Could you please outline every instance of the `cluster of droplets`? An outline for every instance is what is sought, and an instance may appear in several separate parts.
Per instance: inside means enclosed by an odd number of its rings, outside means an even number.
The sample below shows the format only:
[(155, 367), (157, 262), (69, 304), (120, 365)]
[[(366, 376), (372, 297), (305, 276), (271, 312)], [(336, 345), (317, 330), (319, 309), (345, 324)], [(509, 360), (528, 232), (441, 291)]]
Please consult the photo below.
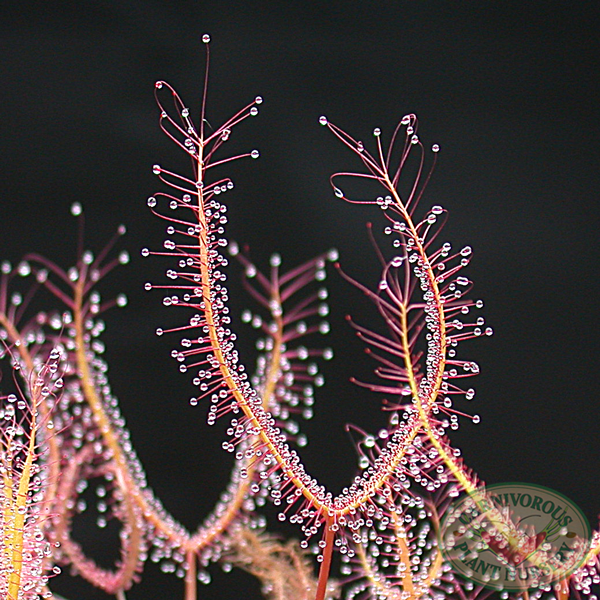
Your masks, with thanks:
[[(225, 245), (226, 206), (215, 198), (234, 188), (230, 178), (217, 179), (210, 183), (205, 180), (206, 169), (245, 156), (256, 158), (260, 155), (257, 150), (230, 158), (214, 160), (214, 154), (230, 137), (232, 128), (247, 117), (255, 116), (263, 99), (259, 97), (207, 137), (203, 135), (204, 124), (203, 115), (200, 130), (195, 128), (189, 116), (189, 111), (174, 90), (164, 82), (157, 82), (156, 90), (170, 90), (175, 106), (175, 112), (180, 122), (168, 112), (157, 94), (161, 127), (172, 140), (197, 161), (194, 180), (186, 178), (155, 165), (152, 171), (176, 193), (158, 193), (148, 199), (148, 204), (153, 212), (169, 221), (167, 229), (168, 238), (164, 243), (164, 252), (153, 252), (144, 248), (141, 255), (157, 254), (178, 257), (177, 269), (169, 269), (166, 276), (174, 283), (165, 285), (145, 284), (145, 290), (164, 289), (172, 292), (162, 298), (164, 306), (184, 306), (194, 311), (187, 324), (181, 327), (169, 329), (157, 328), (157, 335), (175, 331), (182, 335), (179, 347), (172, 350), (172, 356), (179, 364), (180, 372), (190, 372), (199, 393), (189, 400), (193, 406), (206, 398), (210, 399), (208, 422), (212, 424), (221, 413), (230, 411), (239, 412), (235, 394), (253, 395), (234, 346), (235, 334), (231, 331), (225, 270), (228, 262), (221, 250)], [(156, 209), (159, 200), (166, 200), (171, 211), (180, 208), (187, 209), (185, 216), (176, 218), (164, 215)]]
[(36, 365), (35, 371), (25, 378), (28, 387), (18, 394), (10, 393), (0, 398), (0, 475), (4, 481), (0, 495), (0, 530), (2, 534), (0, 558), (0, 595), (8, 597), (16, 597), (14, 587), (18, 581), (18, 596), (24, 600), (51, 596), (46, 587), (50, 578), (60, 573), (61, 568), (51, 563), (57, 544), (53, 543), (48, 534), (48, 490), (53, 484), (49, 475), (47, 448), (43, 441), (54, 435), (54, 428), (48, 407), (52, 407), (62, 389), (62, 381), (59, 364), (61, 354), (58, 349), (53, 349), (43, 362)]
[(350, 599), (368, 597), (400, 600), (405, 597), (423, 597), (434, 596), (436, 588), (440, 588), (449, 571), (436, 562), (437, 552), (437, 533), (433, 525), (436, 506), (420, 497), (404, 490), (399, 492), (388, 488), (385, 495), (378, 498), (378, 505), (367, 519), (362, 527), (353, 533), (352, 540), (359, 552), (342, 554), (341, 573), (353, 583), (347, 588), (346, 597)]
[[(452, 381), (479, 374), (479, 367), (476, 362), (457, 359), (457, 347), (460, 341), (493, 334), (492, 328), (485, 325), (485, 318), (481, 316), (471, 317), (473, 312), (483, 308), (483, 300), (469, 300), (467, 295), (472, 285), (469, 279), (459, 274), (460, 270), (468, 265), (472, 254), (472, 247), (466, 246), (457, 252), (452, 252), (452, 245), (446, 241), (435, 252), (429, 249), (445, 220), (445, 210), (437, 205), (431, 208), (420, 222), (411, 228), (405, 223), (397, 221), (386, 227), (384, 233), (393, 236), (393, 247), (401, 249), (402, 254), (391, 260), (379, 287), (380, 292), (392, 289), (390, 297), (397, 298), (398, 279), (393, 270), (402, 268), (414, 275), (418, 282), (423, 301), (424, 339), (427, 346), (424, 374), (420, 379), (419, 395), (429, 401), (435, 400), (436, 389), (440, 392), (432, 409), (434, 416), (443, 413), (444, 418), (437, 422), (443, 428), (457, 429), (459, 425), (459, 415), (468, 416), (475, 424), (481, 420), (478, 415), (471, 416), (452, 408), (457, 394), (463, 395), (469, 401), (476, 395), (473, 388), (463, 389)], [(444, 327), (443, 347), (441, 327), (443, 321)], [(404, 290), (405, 297), (409, 295), (408, 290)], [(445, 370), (440, 371), (442, 364)]]
[(251, 382), (262, 398), (265, 407), (275, 419), (286, 438), (286, 442), (293, 441), (299, 446), (306, 446), (307, 440), (294, 416), (300, 416), (307, 420), (313, 418), (313, 410), (315, 389), (323, 386), (325, 381), (316, 359), (330, 360), (333, 356), (332, 348), (308, 348), (302, 340), (316, 333), (325, 334), (329, 333), (329, 323), (325, 319), (329, 313), (327, 288), (321, 286), (314, 290), (315, 284), (320, 284), (326, 279), (325, 262), (337, 260), (337, 253), (332, 251), (325, 256), (314, 259), (287, 273), (280, 274), (281, 258), (277, 253), (270, 258), (271, 277), (267, 278), (245, 257), (239, 253), (239, 249), (235, 243), (230, 243), (228, 252), (243, 264), (248, 284), (254, 287), (253, 297), (259, 300), (268, 315), (266, 319), (260, 312), (242, 311), (241, 320), (264, 334), (255, 341), (258, 354), (256, 370)]
[[(128, 263), (129, 257), (125, 251), (110, 259), (109, 251), (115, 239), (96, 258), (90, 251), (83, 252), (75, 266), (64, 270), (48, 260), (38, 257), (31, 263), (23, 261), (13, 270), (7, 262), (3, 264), (0, 282), (0, 312), (4, 325), (0, 330), (4, 343), (4, 351), (29, 387), (31, 370), (43, 370), (47, 380), (40, 390), (43, 403), (38, 412), (43, 421), (39, 431), (40, 445), (47, 450), (45, 469), (50, 495), (44, 500), (48, 514), (52, 514), (51, 527), (47, 521), (41, 530), (53, 554), (44, 558), (46, 566), (58, 563), (69, 564), (94, 585), (112, 593), (129, 586), (133, 573), (111, 572), (97, 567), (71, 538), (71, 521), (89, 508), (83, 495), (91, 477), (102, 476), (106, 481), (99, 487), (95, 505), (97, 525), (103, 529), (112, 518), (122, 521), (121, 536), (124, 553), (128, 552), (128, 538), (132, 530), (131, 515), (125, 508), (125, 492), (115, 481), (126, 482), (130, 496), (144, 497), (148, 515), (160, 514), (162, 509), (147, 488), (142, 468), (133, 450), (125, 424), (107, 379), (108, 367), (101, 357), (105, 347), (100, 337), (106, 326), (97, 316), (112, 306), (125, 306), (125, 295), (104, 301), (95, 285), (115, 266)], [(33, 276), (65, 305), (64, 311), (42, 312), (27, 318), (25, 298), (29, 299), (31, 294), (15, 293), (15, 275), (23, 277)], [(93, 388), (93, 399), (84, 390), (77, 353), (83, 343), (89, 377), (88, 382)], [(136, 527), (143, 529), (149, 539), (152, 535), (152, 529), (142, 525), (139, 507), (128, 506), (135, 514)], [(82, 213), (82, 207), (78, 202), (70, 210), (76, 217)], [(76, 289), (84, 290), (79, 305), (76, 301)], [(26, 399), (17, 399), (14, 405), (19, 409)], [(116, 236), (124, 235), (126, 229), (120, 226)], [(110, 446), (110, 439), (116, 442), (118, 450)], [(137, 567), (144, 556), (140, 551)], [(143, 549), (144, 540), (136, 551)]]
[[(15, 576), (15, 572), (19, 571), (19, 598), (26, 600), (36, 600), (40, 597), (45, 598), (53, 597), (46, 587), (51, 577), (60, 573), (60, 567), (46, 568), (55, 548), (47, 539), (43, 531), (42, 519), (36, 507), (30, 507), (22, 531), (22, 555), (19, 567), (14, 563), (10, 554), (11, 548), (7, 548), (0, 557), (0, 593), (4, 597), (11, 597), (9, 593), (11, 579)], [(1, 505), (0, 524), (5, 543), (8, 543), (8, 536), (13, 526), (11, 522), (10, 508), (4, 498)]]
[[(145, 290), (158, 289), (177, 290), (177, 294), (169, 293), (163, 297), (163, 305), (168, 306), (182, 306), (192, 309), (194, 313), (185, 326), (172, 329), (156, 328), (157, 335), (176, 331), (183, 335), (179, 343), (179, 348), (173, 349), (171, 355), (179, 364), (179, 371), (191, 373), (193, 382), (200, 393), (189, 401), (193, 406), (206, 397), (213, 399), (208, 421), (213, 423), (220, 408), (230, 397), (223, 385), (223, 377), (218, 360), (212, 355), (211, 334), (218, 338), (227, 357), (227, 368), (236, 373), (242, 383), (247, 377), (240, 366), (238, 374), (238, 357), (233, 345), (235, 334), (231, 332), (225, 269), (229, 262), (220, 250), (225, 246), (224, 228), (227, 221), (225, 205), (215, 199), (206, 200), (204, 213), (206, 229), (189, 220), (186, 227), (180, 220), (181, 228), (167, 227), (168, 236), (184, 236), (196, 243), (188, 244), (177, 243), (174, 237), (169, 237), (164, 244), (166, 252), (151, 252), (144, 248), (142, 255), (163, 254), (178, 257), (177, 268), (167, 270), (166, 277), (175, 283), (163, 285), (145, 284)], [(190, 208), (190, 194), (183, 194), (178, 205)], [(206, 244), (206, 259), (200, 258), (199, 244)], [(210, 323), (205, 313), (209, 304), (211, 312)], [(201, 269), (205, 269), (209, 284), (203, 279)], [(149, 202), (153, 208), (156, 204), (156, 198), (152, 197)], [(205, 259), (208, 264), (201, 264)]]
[[(494, 330), (485, 324), (485, 317), (475, 314), (483, 308), (483, 300), (470, 300), (467, 295), (472, 285), (468, 278), (458, 274), (460, 270), (468, 265), (472, 254), (472, 247), (466, 246), (457, 252), (452, 252), (451, 244), (446, 241), (430, 258), (430, 265), (436, 275), (435, 279), (443, 309), (446, 332), (446, 350), (445, 369), (436, 408), (450, 419), (441, 421), (443, 427), (449, 427), (454, 430), (458, 428), (458, 417), (466, 413), (456, 411), (453, 407), (457, 395), (462, 395), (467, 400), (472, 400), (476, 391), (469, 387), (465, 388), (463, 382), (459, 385), (453, 380), (463, 380), (480, 372), (477, 362), (459, 359), (457, 355), (457, 348), (460, 342), (482, 336), (491, 336)], [(474, 424), (478, 423), (481, 418), (477, 415), (469, 416)]]
[[(338, 541), (338, 547), (347, 544), (348, 550), (342, 552), (342, 573), (351, 584), (347, 589), (347, 598), (401, 599), (411, 597), (443, 598), (457, 595), (474, 600), (482, 590), (456, 576), (439, 549), (440, 521), (450, 502), (460, 494), (461, 490), (445, 466), (437, 449), (433, 447), (426, 436), (418, 436), (407, 451), (394, 477), (373, 497), (373, 505), (351, 524), (344, 523), (346, 542)], [(380, 446), (389, 437), (387, 433), (379, 436), (365, 435), (358, 448), (365, 465), (373, 469), (377, 460), (386, 450)], [(396, 412), (390, 420), (390, 430), (396, 426), (405, 427)], [(461, 453), (445, 444), (445, 449), (457, 458)]]
[[(585, 562), (573, 575), (570, 582), (570, 585), (576, 596), (584, 597), (588, 600), (597, 600), (600, 596), (600, 559), (598, 553)], [(600, 532), (594, 531), (590, 548), (597, 548), (600, 544)]]

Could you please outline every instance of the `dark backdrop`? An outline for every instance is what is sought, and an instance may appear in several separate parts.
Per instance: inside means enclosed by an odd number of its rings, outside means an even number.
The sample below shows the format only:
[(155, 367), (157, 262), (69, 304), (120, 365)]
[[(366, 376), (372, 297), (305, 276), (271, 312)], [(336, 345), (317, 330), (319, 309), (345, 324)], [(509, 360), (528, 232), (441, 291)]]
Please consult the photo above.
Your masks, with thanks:
[[(346, 271), (370, 285), (378, 280), (377, 260), (368, 243), (364, 221), (382, 222), (376, 211), (342, 204), (333, 197), (327, 179), (332, 171), (357, 167), (357, 160), (316, 122), (321, 114), (367, 142), (375, 125), (387, 131), (407, 112), (416, 112), (426, 147), (438, 142), (443, 150), (423, 205), (442, 204), (451, 214), (445, 237), (459, 247), (469, 243), (476, 252), (469, 272), (496, 335), (464, 347), (463, 352), (482, 366), (471, 411), (481, 414), (481, 425), (465, 422), (454, 438), (468, 462), (487, 482), (526, 481), (557, 489), (579, 504), (595, 526), (598, 507), (596, 376), (599, 361), (597, 311), (599, 139), (599, 44), (593, 24), (600, 15), (576, 2), (551, 10), (546, 3), (366, 2), (182, 2), (96, 1), (4, 5), (1, 18), (0, 221), (3, 257), (13, 260), (34, 249), (65, 265), (74, 260), (76, 225), (67, 210), (74, 200), (85, 204), (87, 245), (98, 249), (122, 221), (130, 231), (121, 244), (131, 252), (132, 262), (105, 282), (106, 295), (127, 291), (130, 306), (106, 316), (109, 375), (151, 484), (168, 509), (191, 528), (209, 509), (227, 475), (229, 457), (219, 449), (224, 434), (207, 432), (204, 407), (189, 407), (190, 385), (167, 354), (175, 341), (158, 340), (153, 332), (166, 318), (158, 293), (144, 293), (144, 281), (161, 282), (167, 263), (138, 256), (140, 247), (162, 245), (164, 225), (149, 214), (145, 198), (158, 188), (150, 167), (155, 162), (181, 170), (188, 166), (158, 129), (152, 86), (157, 78), (172, 82), (197, 115), (204, 61), (203, 32), (213, 35), (208, 120), (217, 124), (259, 93), (265, 98), (260, 117), (240, 127), (233, 150), (261, 149), (261, 160), (230, 166), (237, 189), (228, 195), (232, 236), (248, 245), (260, 265), (277, 249), (291, 266), (335, 245)], [(332, 343), (338, 359), (327, 367), (328, 385), (320, 391), (305, 457), (309, 470), (337, 491), (354, 475), (355, 455), (342, 427), (352, 421), (372, 431), (382, 423), (375, 399), (347, 382), (353, 374), (369, 379), (370, 367), (342, 317), (348, 312), (366, 323), (372, 319), (360, 296), (332, 273)], [(252, 598), (257, 592), (240, 574), (217, 574), (218, 584), (202, 591), (205, 598)], [(131, 599), (181, 597), (178, 580), (149, 571), (145, 584), (127, 594)], [(239, 326), (243, 359), (251, 366), (253, 358), (250, 330)], [(239, 289), (236, 273), (229, 284), (235, 298)], [(70, 599), (93, 596), (63, 589)], [(244, 298), (233, 303), (235, 311), (250, 303)]]

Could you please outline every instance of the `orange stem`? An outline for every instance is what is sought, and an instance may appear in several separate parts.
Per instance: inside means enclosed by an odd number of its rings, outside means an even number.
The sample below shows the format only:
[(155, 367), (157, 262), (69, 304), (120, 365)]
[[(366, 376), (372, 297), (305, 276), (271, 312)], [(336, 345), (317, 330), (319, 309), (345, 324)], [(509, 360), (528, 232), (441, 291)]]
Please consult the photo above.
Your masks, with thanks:
[(325, 522), (325, 546), (322, 554), (323, 558), (320, 569), (316, 596), (316, 600), (324, 600), (326, 593), (330, 570), (334, 543), (335, 533), (332, 528), (333, 521), (330, 516)]

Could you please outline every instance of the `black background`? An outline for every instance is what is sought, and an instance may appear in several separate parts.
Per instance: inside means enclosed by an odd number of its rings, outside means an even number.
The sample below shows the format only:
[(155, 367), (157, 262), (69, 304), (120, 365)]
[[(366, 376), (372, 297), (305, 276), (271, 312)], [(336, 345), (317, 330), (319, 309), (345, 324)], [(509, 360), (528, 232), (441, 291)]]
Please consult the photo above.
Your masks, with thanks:
[[(127, 292), (129, 307), (106, 315), (109, 375), (150, 483), (167, 508), (190, 528), (201, 521), (227, 478), (230, 457), (220, 450), (222, 427), (214, 433), (205, 424), (205, 407), (190, 408), (191, 385), (167, 354), (176, 341), (155, 338), (154, 329), (173, 316), (162, 306), (160, 294), (143, 292), (144, 281), (162, 282), (168, 263), (139, 257), (140, 247), (160, 248), (165, 226), (150, 214), (145, 199), (160, 187), (150, 169), (155, 162), (184, 172), (188, 162), (159, 131), (152, 89), (156, 79), (168, 80), (198, 114), (204, 61), (203, 32), (212, 34), (208, 120), (214, 127), (260, 93), (265, 100), (258, 118), (242, 125), (228, 143), (234, 153), (260, 148), (261, 160), (230, 165), (236, 189), (228, 195), (231, 236), (249, 245), (259, 266), (276, 250), (290, 267), (334, 246), (339, 249), (344, 270), (371, 286), (379, 279), (377, 259), (368, 242), (365, 221), (384, 224), (377, 210), (346, 205), (334, 198), (327, 180), (332, 171), (358, 168), (358, 160), (317, 123), (321, 114), (369, 144), (374, 126), (388, 132), (407, 111), (417, 113), (424, 144), (440, 143), (439, 161), (423, 207), (440, 204), (451, 212), (445, 236), (459, 248), (469, 243), (476, 253), (467, 274), (475, 281), (475, 296), (486, 299), (485, 316), (496, 332), (492, 338), (463, 345), (463, 355), (480, 363), (476, 399), (465, 409), (482, 415), (481, 425), (465, 422), (453, 438), (470, 466), (487, 482), (525, 481), (555, 488), (579, 504), (595, 527), (598, 509), (597, 456), (598, 287), (599, 83), (600, 46), (594, 24), (600, 15), (578, 3), (548, 4), (480, 2), (260, 2), (236, 3), (121, 1), (4, 5), (1, 16), (0, 225), (3, 257), (15, 261), (26, 252), (36, 250), (66, 266), (74, 260), (77, 226), (68, 209), (74, 200), (84, 203), (87, 246), (99, 249), (121, 222), (130, 230), (121, 244), (133, 258), (103, 285), (106, 296)], [(369, 380), (371, 367), (342, 317), (348, 312), (365, 324), (377, 318), (359, 294), (334, 273), (330, 275), (334, 361), (327, 366), (328, 385), (320, 391), (305, 456), (309, 471), (337, 491), (354, 475), (356, 459), (342, 425), (352, 421), (372, 431), (383, 423), (376, 399), (347, 382), (352, 374)], [(201, 590), (203, 598), (253, 598), (257, 588), (238, 573), (218, 575), (216, 585)], [(144, 584), (130, 591), (128, 598), (182, 597), (179, 581), (149, 569)], [(252, 331), (238, 325), (244, 362), (253, 364)], [(238, 274), (229, 280), (234, 312), (251, 303), (239, 295)], [(68, 598), (93, 597), (63, 588)]]

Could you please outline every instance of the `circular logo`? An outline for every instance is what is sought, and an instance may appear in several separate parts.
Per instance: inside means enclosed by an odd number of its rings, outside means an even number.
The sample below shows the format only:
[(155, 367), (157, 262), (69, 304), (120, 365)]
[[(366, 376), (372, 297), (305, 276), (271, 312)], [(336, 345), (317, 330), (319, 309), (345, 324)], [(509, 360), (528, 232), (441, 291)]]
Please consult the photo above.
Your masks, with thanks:
[(440, 549), (458, 574), (483, 586), (497, 590), (516, 591), (547, 587), (553, 582), (564, 579), (581, 565), (590, 546), (590, 526), (585, 516), (575, 504), (557, 492), (538, 485), (519, 483), (506, 483), (483, 487), (451, 504), (443, 519), (439, 534)]

